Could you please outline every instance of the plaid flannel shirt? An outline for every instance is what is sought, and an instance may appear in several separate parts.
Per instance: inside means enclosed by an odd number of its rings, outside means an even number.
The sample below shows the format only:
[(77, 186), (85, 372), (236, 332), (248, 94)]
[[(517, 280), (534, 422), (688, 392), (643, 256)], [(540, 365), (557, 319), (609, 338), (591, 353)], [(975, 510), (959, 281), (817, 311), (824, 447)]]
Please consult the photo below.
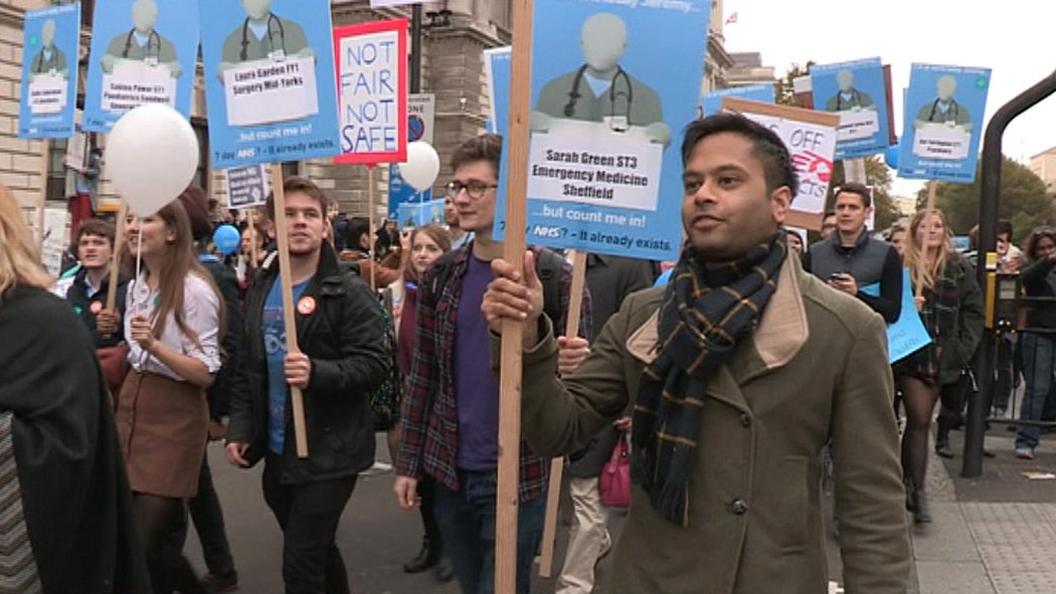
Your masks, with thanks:
[[(458, 490), (457, 455), (459, 444), (457, 407), (454, 384), (455, 329), (462, 289), (462, 278), (467, 269), (472, 245), (454, 251), (445, 285), (433, 292), (434, 272), (427, 273), (419, 286), (417, 307), (418, 329), (411, 370), (406, 379), (401, 415), (401, 441), (397, 459), (397, 474), (412, 477), (428, 474), (452, 490)], [(535, 455), (522, 439), (520, 453), (519, 496), (521, 502), (533, 500), (546, 492), (550, 460)], [(572, 270), (570, 264), (564, 263), (560, 279), (562, 320), (554, 321), (555, 332), (563, 335), (570, 295)], [(579, 336), (588, 337), (591, 324), (589, 295), (584, 293)], [(480, 359), (480, 365), (491, 365), (486, 352)]]

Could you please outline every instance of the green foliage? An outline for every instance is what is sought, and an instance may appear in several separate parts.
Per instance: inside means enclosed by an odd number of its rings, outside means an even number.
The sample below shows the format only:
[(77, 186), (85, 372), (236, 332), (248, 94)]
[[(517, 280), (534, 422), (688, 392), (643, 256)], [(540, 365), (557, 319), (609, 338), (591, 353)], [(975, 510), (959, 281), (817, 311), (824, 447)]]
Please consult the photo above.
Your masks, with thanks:
[[(1012, 221), (1014, 229), (1014, 242), (1021, 243), (1035, 227), (1053, 224), (1056, 220), (1052, 195), (1047, 194), (1044, 182), (1026, 167), (1010, 159), (1002, 157), (1000, 198), (998, 218)], [(966, 235), (978, 223), (981, 188), (981, 162), (974, 183), (970, 185), (950, 183), (939, 183), (936, 195), (936, 208), (944, 213), (953, 232), (958, 235)], [(918, 194), (918, 208), (924, 208), (927, 198), (927, 187)]]
[(776, 102), (782, 105), (795, 106), (799, 105), (795, 102), (793, 80), (806, 75), (808, 75), (810, 67), (815, 63), (809, 60), (806, 65), (801, 67), (799, 64), (793, 64), (791, 68), (782, 79), (777, 80), (777, 85)]

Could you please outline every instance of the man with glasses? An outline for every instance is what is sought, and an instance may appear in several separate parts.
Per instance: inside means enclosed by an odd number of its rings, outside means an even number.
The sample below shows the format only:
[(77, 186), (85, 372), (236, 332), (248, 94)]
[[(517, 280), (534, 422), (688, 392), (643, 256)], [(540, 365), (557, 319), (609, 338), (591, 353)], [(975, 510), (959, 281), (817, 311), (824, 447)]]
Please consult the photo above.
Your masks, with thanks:
[[(422, 279), (417, 294), (418, 333), (401, 412), (401, 442), (397, 460), (395, 493), (402, 508), (411, 510), (419, 504), (419, 479), (434, 478), (434, 511), (445, 549), (465, 594), (489, 593), (493, 587), (499, 385), (487, 362), (489, 328), (481, 310), (485, 290), (493, 278), (491, 262), (503, 256), (503, 245), (492, 238), (501, 143), (498, 135), (485, 135), (465, 141), (453, 154), (454, 178), (447, 189), (457, 211), (460, 228), (475, 235), (468, 245), (443, 256)], [(550, 459), (538, 456), (524, 443), (520, 455), (517, 593), (528, 594), (530, 583), (529, 574), (542, 531)], [(538, 272), (550, 290), (544, 290), (545, 307), (562, 335), (571, 285), (571, 269), (560, 256), (545, 250), (537, 250)], [(581, 336), (590, 328), (589, 299), (584, 299)]]

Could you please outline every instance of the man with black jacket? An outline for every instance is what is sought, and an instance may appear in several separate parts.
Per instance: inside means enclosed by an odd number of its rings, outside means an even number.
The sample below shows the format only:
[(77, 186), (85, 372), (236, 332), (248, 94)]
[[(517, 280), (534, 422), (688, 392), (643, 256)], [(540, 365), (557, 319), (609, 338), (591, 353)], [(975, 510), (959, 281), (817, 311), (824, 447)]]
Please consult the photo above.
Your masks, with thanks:
[[(367, 395), (385, 380), (392, 357), (386, 350), (381, 306), (362, 279), (342, 272), (329, 241), (325, 216), (329, 200), (312, 181), (291, 177), (285, 181), (286, 213), (275, 213), (273, 197), (269, 197), (267, 209), (272, 220), (285, 224), (289, 234), (290, 271), (295, 306), (299, 352), (286, 353), (281, 286), (276, 262), (264, 268), (246, 299), (245, 343), (233, 392), (227, 450), (233, 464), (248, 468), (263, 458), (266, 462), (263, 478), (264, 497), (284, 532), (283, 574), (287, 593), (349, 593), (345, 567), (335, 543), (335, 534), (342, 512), (352, 494), (358, 473), (373, 465), (375, 447), (373, 421)], [(289, 385), (303, 390), (309, 457), (299, 459), (295, 452)]]
[[(900, 316), (903, 278), (901, 257), (892, 245), (869, 236), (865, 223), (872, 206), (872, 199), (868, 187), (855, 183), (847, 183), (835, 189), (836, 231), (831, 238), (822, 240), (811, 246), (804, 260), (804, 268), (834, 288), (857, 298), (883, 317), (888, 324), (894, 324)], [(865, 287), (879, 283), (879, 295), (874, 296), (861, 290)]]

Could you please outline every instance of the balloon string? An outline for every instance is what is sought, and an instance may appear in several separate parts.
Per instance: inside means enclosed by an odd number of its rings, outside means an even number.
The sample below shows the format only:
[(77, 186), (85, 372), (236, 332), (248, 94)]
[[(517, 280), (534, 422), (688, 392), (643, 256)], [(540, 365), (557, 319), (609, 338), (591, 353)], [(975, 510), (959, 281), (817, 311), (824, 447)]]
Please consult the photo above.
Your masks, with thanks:
[[(140, 280), (142, 261), (142, 219), (137, 217), (137, 227), (140, 231), (137, 235), (137, 245), (135, 271), (135, 278), (133, 285), (132, 295), (139, 295), (138, 284)], [(139, 368), (142, 372), (145, 363), (149, 357), (149, 353), (144, 349), (139, 356)], [(137, 309), (143, 305), (137, 304)], [(149, 301), (149, 292), (147, 298)]]

